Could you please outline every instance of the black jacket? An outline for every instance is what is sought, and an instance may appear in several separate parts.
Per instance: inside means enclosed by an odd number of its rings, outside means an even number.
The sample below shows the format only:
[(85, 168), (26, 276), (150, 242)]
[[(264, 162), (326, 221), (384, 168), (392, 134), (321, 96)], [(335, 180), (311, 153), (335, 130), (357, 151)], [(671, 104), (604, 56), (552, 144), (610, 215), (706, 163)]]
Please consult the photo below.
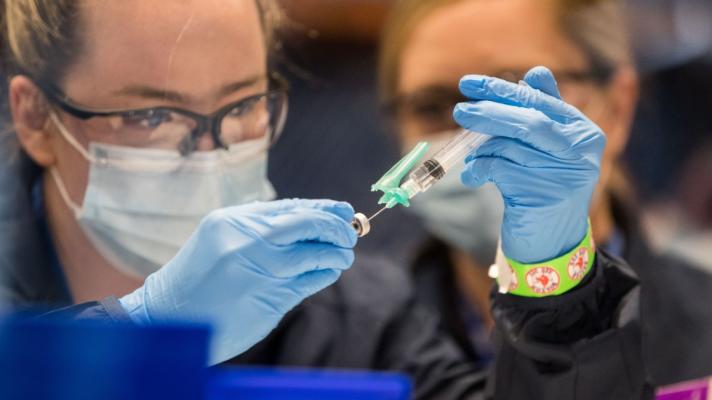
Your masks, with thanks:
[[(712, 374), (712, 329), (712, 308), (699, 298), (712, 295), (712, 280), (704, 273), (654, 257), (631, 258), (641, 278), (641, 286), (623, 261), (598, 252), (593, 270), (583, 285), (565, 295), (543, 299), (528, 299), (496, 294), (494, 298), (493, 310), (497, 325), (495, 336), (498, 353), (494, 366), (488, 371), (478, 371), (451, 340), (440, 333), (439, 319), (417, 304), (408, 271), (361, 255), (356, 264), (337, 284), (307, 300), (288, 315), (272, 335), (233, 362), (268, 365), (394, 370), (408, 373), (414, 380), (417, 399), (523, 399), (639, 399), (652, 397), (651, 383), (662, 384)], [(128, 318), (116, 299), (107, 299), (99, 302), (80, 305), (56, 311), (69, 318), (103, 319), (109, 322)], [(642, 246), (631, 240), (630, 250)]]
[(408, 278), (395, 267), (389, 271), (357, 265), (334, 287), (309, 300), (286, 318), (278, 329), (263, 342), (236, 360), (236, 362), (275, 365), (387, 369), (407, 372), (415, 379), (417, 399), (477, 399), (491, 397), (496, 387), (496, 398), (507, 399), (635, 399), (646, 398), (651, 392), (644, 378), (639, 346), (640, 334), (637, 322), (632, 315), (623, 315), (620, 308), (635, 287), (636, 281), (619, 262), (599, 253), (596, 267), (585, 285), (563, 296), (546, 299), (522, 299), (504, 295), (496, 296), (494, 307), (499, 329), (497, 334), (498, 354), (496, 364), (490, 372), (477, 371), (472, 363), (467, 363), (455, 344), (441, 334), (438, 320), (414, 302)]
[(644, 240), (635, 210), (616, 200), (613, 209), (614, 219), (624, 234), (627, 244), (623, 256), (639, 278), (640, 284), (637, 290), (633, 292), (629, 307), (637, 307), (637, 316), (642, 327), (641, 340), (646, 373), (650, 381), (657, 385), (667, 385), (682, 381), (712, 375), (712, 276), (701, 267), (694, 266), (677, 258), (655, 254)]
[[(493, 371), (497, 371), (498, 395), (504, 398), (518, 398), (532, 394), (532, 385), (520, 392), (521, 386), (502, 383), (514, 380), (535, 378), (541, 394), (556, 390), (548, 398), (566, 397), (567, 382), (575, 382), (587, 396), (567, 398), (596, 398), (596, 388), (602, 389), (601, 398), (618, 398), (610, 391), (612, 382), (633, 387), (640, 386), (640, 380), (646, 383), (645, 396), (651, 396), (652, 387), (671, 384), (712, 374), (712, 276), (703, 270), (676, 259), (655, 254), (646, 243), (639, 227), (636, 213), (616, 198), (612, 200), (614, 219), (625, 244), (622, 256), (627, 262), (608, 256), (604, 273), (608, 287), (602, 294), (586, 295), (591, 299), (598, 297), (597, 303), (580, 302), (584, 308), (558, 308), (559, 299), (520, 299), (509, 296), (494, 295), (494, 312), (499, 328), (494, 336), (500, 351)], [(442, 318), (442, 329), (471, 360), (478, 361), (478, 351), (468, 337), (466, 327), (458, 308), (461, 300), (450, 263), (448, 246), (432, 240), (415, 259), (413, 270), (416, 292), (420, 302), (435, 310)], [(522, 341), (522, 336), (533, 338), (556, 318), (558, 314), (571, 316), (570, 331), (554, 340), (558, 344), (573, 343), (563, 359), (550, 362), (551, 366), (558, 364), (564, 374), (537, 374), (542, 362), (532, 363), (526, 360), (545, 360), (555, 353), (556, 348), (548, 346), (531, 346), (532, 343), (544, 344), (551, 341), (554, 336)], [(624, 368), (610, 368), (591, 357), (589, 351), (622, 358), (619, 362)], [(617, 326), (616, 331), (601, 329), (607, 326)], [(562, 329), (566, 321), (559, 316), (559, 325)], [(591, 318), (581, 318), (582, 313), (590, 313)], [(640, 282), (633, 287), (629, 287), (635, 279)], [(607, 318), (598, 321), (596, 313)], [(609, 310), (594, 310), (602, 305)], [(587, 285), (603, 287), (594, 282)], [(567, 378), (568, 373), (579, 374)], [(579, 360), (588, 360), (586, 366)], [(605, 371), (613, 375), (606, 378)]]
[[(493, 397), (499, 399), (635, 399), (648, 398), (652, 393), (645, 376), (640, 349), (641, 335), (638, 322), (633, 311), (636, 282), (622, 262), (599, 252), (594, 270), (586, 284), (562, 296), (545, 299), (524, 299), (500, 295), (495, 298), (494, 309), (498, 327), (496, 335), (498, 354), (495, 366), (489, 371), (477, 371), (451, 341), (439, 334), (439, 320), (415, 303), (411, 286), (405, 271), (373, 261), (354, 266), (336, 285), (309, 299), (285, 318), (280, 326), (264, 341), (233, 361), (237, 363), (268, 365), (393, 370), (406, 372), (414, 378), (417, 399), (479, 399)], [(106, 302), (76, 306), (82, 315), (111, 315), (122, 310), (105, 310)], [(64, 309), (63, 313), (69, 316), (73, 309)]]

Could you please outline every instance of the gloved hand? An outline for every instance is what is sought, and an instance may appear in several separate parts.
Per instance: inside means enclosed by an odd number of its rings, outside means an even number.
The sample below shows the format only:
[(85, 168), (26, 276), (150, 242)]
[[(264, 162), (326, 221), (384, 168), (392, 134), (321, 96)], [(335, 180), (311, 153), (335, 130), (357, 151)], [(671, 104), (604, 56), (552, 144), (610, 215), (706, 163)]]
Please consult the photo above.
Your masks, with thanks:
[(555, 79), (550, 71), (542, 66), (529, 71), (524, 80), (527, 85), (519, 85), (502, 80), (478, 75), (466, 76), (460, 83), (461, 92), (473, 101), (457, 105), (454, 114), (456, 121), (469, 130), (494, 136), (466, 159), (466, 168), (461, 177), (464, 184), (475, 188), (489, 181), (497, 185), (504, 199), (505, 211), (502, 229), (502, 243), (504, 254), (521, 263), (537, 263), (557, 258), (574, 248), (586, 236), (590, 202), (599, 177), (600, 164), (606, 141), (605, 136), (601, 129), (575, 108), (561, 100)]
[(355, 212), (349, 204), (323, 200), (284, 200), (267, 203), (256, 203), (219, 210), (208, 215), (176, 256), (169, 263), (147, 278), (143, 286), (119, 301), (136, 322), (145, 324), (168, 320), (183, 320), (209, 323), (214, 327), (210, 364), (227, 360), (245, 351), (262, 339), (278, 324), (285, 314), (306, 298), (334, 283), (343, 271), (349, 268), (354, 260), (353, 248), (358, 240), (351, 223)]

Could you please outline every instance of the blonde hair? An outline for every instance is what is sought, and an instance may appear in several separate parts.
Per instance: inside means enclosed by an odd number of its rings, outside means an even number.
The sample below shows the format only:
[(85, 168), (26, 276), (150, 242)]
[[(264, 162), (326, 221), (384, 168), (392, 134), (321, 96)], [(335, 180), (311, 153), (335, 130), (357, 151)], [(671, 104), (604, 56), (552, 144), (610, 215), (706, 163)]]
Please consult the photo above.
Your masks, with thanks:
[[(34, 79), (49, 82), (57, 82), (71, 65), (81, 51), (81, 41), (78, 34), (81, 25), (79, 9), (80, 0), (4, 0), (0, 11), (2, 19), (2, 44), (0, 50), (2, 55), (3, 73), (8, 77), (15, 74), (25, 74)], [(267, 42), (272, 50), (274, 41), (273, 32), (282, 16), (274, 0), (255, 0), (259, 10)]]
[[(592, 67), (596, 69), (615, 71), (620, 66), (632, 63), (632, 59), (628, 34), (625, 28), (624, 14), (620, 2), (616, 0), (554, 0), (562, 32), (574, 42), (587, 56)], [(421, 22), (436, 10), (446, 6), (468, 0), (399, 0), (394, 7), (385, 28), (381, 44), (379, 63), (379, 75), (381, 96), (384, 101), (388, 101), (397, 95), (400, 58), (413, 32)]]
[[(7, 85), (12, 76), (21, 74), (43, 83), (58, 84), (80, 53), (82, 44), (78, 34), (82, 30), (79, 10), (80, 0), (0, 0), (0, 62), (1, 74), (5, 79), (0, 79), (0, 150), (8, 150), (10, 155), (19, 155), (20, 151), (14, 132), (14, 128), (9, 114)], [(277, 52), (279, 45), (274, 34), (281, 22), (282, 16), (281, 10), (274, 0), (255, 0), (258, 8), (265, 37), (271, 57)]]

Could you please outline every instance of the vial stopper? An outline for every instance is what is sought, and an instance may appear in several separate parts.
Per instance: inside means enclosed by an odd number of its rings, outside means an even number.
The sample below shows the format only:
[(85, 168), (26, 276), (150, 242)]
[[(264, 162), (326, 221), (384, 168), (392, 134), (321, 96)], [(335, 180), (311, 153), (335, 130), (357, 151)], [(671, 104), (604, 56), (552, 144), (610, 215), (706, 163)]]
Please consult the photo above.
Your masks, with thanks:
[(370, 222), (367, 216), (361, 213), (356, 213), (353, 220), (352, 225), (356, 231), (359, 237), (364, 237), (369, 234), (371, 229)]

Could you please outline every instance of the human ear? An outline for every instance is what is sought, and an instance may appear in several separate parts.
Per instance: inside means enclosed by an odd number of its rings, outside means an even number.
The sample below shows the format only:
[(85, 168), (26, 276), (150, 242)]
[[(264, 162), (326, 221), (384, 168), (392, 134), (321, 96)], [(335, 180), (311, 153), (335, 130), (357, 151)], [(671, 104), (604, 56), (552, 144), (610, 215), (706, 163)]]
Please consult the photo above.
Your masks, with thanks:
[(42, 93), (36, 85), (26, 76), (19, 75), (12, 78), (9, 84), (9, 103), (15, 131), (19, 142), (24, 151), (29, 155), (31, 159), (41, 166), (47, 168), (55, 163), (56, 156), (50, 140), (52, 132), (48, 129), (49, 113), (49, 107)]

